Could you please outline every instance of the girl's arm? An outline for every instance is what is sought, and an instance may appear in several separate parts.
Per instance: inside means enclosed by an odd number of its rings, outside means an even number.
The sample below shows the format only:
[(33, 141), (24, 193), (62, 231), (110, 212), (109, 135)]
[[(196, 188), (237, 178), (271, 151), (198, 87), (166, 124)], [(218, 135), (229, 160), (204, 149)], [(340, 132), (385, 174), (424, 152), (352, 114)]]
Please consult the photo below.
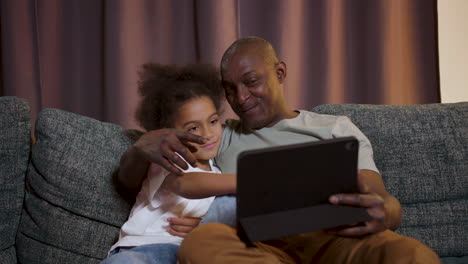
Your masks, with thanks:
[(221, 174), (202, 172), (190, 172), (180, 176), (172, 174), (168, 175), (164, 183), (165, 187), (177, 194), (188, 199), (199, 199), (214, 196), (232, 194), (236, 193), (236, 174)]
[[(199, 199), (212, 196), (232, 194), (236, 192), (236, 174), (221, 174), (202, 172), (190, 172), (180, 176), (171, 174), (166, 177), (162, 187), (167, 188), (171, 191), (183, 197), (190, 199)], [(178, 217), (173, 217), (168, 219), (170, 225), (167, 231), (171, 234), (176, 236), (183, 237), (197, 227), (201, 219), (202, 218)]]

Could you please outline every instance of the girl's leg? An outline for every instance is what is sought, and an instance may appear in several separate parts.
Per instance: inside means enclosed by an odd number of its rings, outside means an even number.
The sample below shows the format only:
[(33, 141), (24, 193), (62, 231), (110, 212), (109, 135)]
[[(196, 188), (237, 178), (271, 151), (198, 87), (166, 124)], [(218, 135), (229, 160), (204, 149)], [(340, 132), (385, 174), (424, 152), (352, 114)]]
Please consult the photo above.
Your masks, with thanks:
[(177, 252), (179, 246), (172, 244), (149, 244), (141, 246), (129, 248), (120, 248), (118, 252), (109, 256), (109, 257), (102, 261), (101, 264), (165, 264), (177, 264)]

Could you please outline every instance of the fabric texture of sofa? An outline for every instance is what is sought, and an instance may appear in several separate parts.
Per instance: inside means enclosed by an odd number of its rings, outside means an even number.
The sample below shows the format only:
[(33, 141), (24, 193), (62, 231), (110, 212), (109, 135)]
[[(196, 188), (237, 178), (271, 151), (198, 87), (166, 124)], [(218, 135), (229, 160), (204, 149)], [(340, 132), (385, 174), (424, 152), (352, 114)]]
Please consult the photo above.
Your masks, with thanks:
[(431, 247), (442, 257), (459, 256), (466, 256), (462, 258), (445, 258), (443, 263), (468, 263), (468, 103), (464, 103), (415, 105), (409, 106), (368, 105), (321, 105), (312, 110), (317, 113), (348, 116), (366, 135), (372, 143), (375, 162), (384, 180), (387, 190), (401, 202), (403, 211), (403, 222), (397, 232), (404, 235), (418, 239)]
[(16, 256), (15, 241), (23, 205), (24, 187), (25, 177), (29, 160), (30, 146), (31, 141), (30, 132), (31, 127), (30, 122), (29, 106), (26, 101), (12, 97), (0, 97), (0, 262), (5, 263), (16, 263)]
[[(31, 146), (31, 123), (28, 104), (25, 100), (14, 97), (0, 97), (0, 263), (99, 263), (107, 254), (108, 249), (116, 241), (120, 227), (127, 217), (133, 202), (120, 195), (114, 183), (115, 175), (121, 155), (135, 140), (136, 131), (57, 109), (44, 109), (38, 115), (34, 132), (36, 143)], [(403, 203), (404, 221), (398, 232), (418, 239), (429, 245), (441, 256), (443, 263), (468, 263), (468, 103), (406, 106), (352, 105), (324, 105), (316, 107), (313, 111), (326, 114), (347, 115), (368, 136), (373, 145), (376, 164), (381, 172), (389, 192), (396, 196)]]

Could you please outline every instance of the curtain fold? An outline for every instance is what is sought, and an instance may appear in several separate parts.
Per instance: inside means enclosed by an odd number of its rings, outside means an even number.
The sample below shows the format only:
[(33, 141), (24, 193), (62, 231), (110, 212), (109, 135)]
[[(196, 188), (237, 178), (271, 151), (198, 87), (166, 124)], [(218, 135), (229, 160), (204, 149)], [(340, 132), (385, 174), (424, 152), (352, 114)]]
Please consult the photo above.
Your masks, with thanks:
[(134, 112), (139, 101), (137, 90), (138, 71), (142, 63), (151, 62), (170, 64), (183, 64), (201, 62), (218, 65), (224, 51), (236, 38), (253, 35), (263, 37), (271, 42), (288, 68), (285, 91), (288, 103), (295, 109), (309, 109), (316, 105), (328, 103), (415, 104), (440, 102), (438, 76), (436, 0), (255, 0), (191, 0), (67, 0), (38, 1), (34, 0), (3, 0), (0, 7), (1, 83), (0, 95), (13, 95), (28, 99), (34, 116), (43, 108), (50, 107), (62, 109), (131, 128), (138, 128), (134, 119)]

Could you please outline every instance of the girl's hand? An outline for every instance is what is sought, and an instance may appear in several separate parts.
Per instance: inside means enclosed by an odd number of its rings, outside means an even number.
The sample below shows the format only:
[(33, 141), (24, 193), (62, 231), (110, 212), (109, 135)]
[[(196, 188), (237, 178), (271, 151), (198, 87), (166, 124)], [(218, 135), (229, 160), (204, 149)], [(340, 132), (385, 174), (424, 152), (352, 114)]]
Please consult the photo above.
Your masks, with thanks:
[(167, 228), (167, 232), (168, 232), (172, 235), (182, 237), (184, 237), (189, 233), (195, 228), (196, 228), (201, 220), (201, 218), (197, 217), (172, 217), (167, 219), (169, 223), (169, 227)]

